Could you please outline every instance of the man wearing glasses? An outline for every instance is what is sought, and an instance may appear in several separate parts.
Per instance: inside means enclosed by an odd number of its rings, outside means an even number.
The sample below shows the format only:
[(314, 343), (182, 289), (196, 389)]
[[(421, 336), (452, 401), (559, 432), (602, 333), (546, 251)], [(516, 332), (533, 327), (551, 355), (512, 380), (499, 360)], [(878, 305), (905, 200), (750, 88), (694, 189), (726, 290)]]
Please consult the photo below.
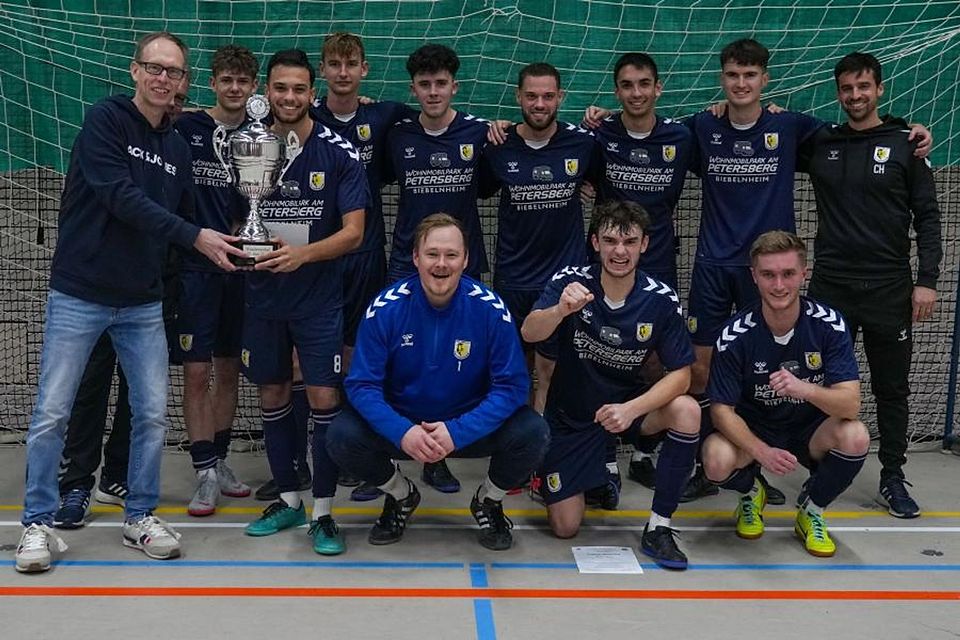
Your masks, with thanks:
[(226, 270), (232, 270), (226, 254), (245, 255), (228, 243), (236, 238), (186, 222), (193, 210), (193, 188), (188, 145), (172, 129), (168, 111), (185, 72), (186, 46), (174, 35), (157, 31), (141, 38), (129, 70), (136, 86), (134, 97), (112, 96), (90, 107), (74, 144), (62, 196), (58, 227), (58, 241), (52, 263), (38, 396), (27, 437), (27, 469), (22, 538), (16, 552), (16, 571), (37, 572), (50, 568), (52, 546), (62, 552), (67, 547), (50, 529), (58, 503), (57, 472), (64, 444), (65, 426), (88, 358), (101, 333), (108, 332), (128, 380), (132, 413), (131, 455), (128, 473), (129, 492), (122, 531), (124, 544), (158, 560), (180, 556), (179, 533), (151, 514), (158, 503), (160, 463), (165, 430), (168, 379), (166, 342), (161, 309), (161, 271), (170, 242), (185, 248), (193, 247)]

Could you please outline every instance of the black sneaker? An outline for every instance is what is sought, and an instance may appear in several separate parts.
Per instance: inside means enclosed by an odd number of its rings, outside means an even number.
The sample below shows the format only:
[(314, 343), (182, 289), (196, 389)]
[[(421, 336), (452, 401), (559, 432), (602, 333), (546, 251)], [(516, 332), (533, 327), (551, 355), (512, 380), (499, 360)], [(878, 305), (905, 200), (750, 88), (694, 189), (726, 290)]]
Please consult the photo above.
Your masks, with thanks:
[(369, 543), (375, 545), (384, 545), (398, 542), (402, 537), (408, 520), (419, 504), (421, 496), (416, 486), (407, 479), (410, 489), (409, 495), (402, 500), (398, 500), (389, 494), (386, 494), (381, 514), (370, 531), (368, 538)]
[(350, 501), (365, 502), (374, 500), (383, 495), (383, 491), (376, 486), (366, 482), (364, 482), (351, 491)]
[(905, 519), (912, 519), (920, 516), (920, 508), (910, 495), (905, 486), (913, 486), (900, 476), (892, 476), (881, 480), (876, 501), (881, 505), (888, 508), (888, 512), (895, 517)]
[(117, 505), (123, 507), (129, 492), (129, 490), (126, 482), (109, 481), (108, 479), (101, 478), (95, 493), (95, 498), (98, 503)]
[(471, 512), (480, 527), (478, 539), (481, 545), (488, 549), (496, 551), (509, 549), (512, 545), (512, 535), (510, 530), (514, 527), (512, 521), (504, 514), (502, 502), (485, 498), (481, 503), (478, 498), (479, 487), (471, 502)]
[(757, 478), (764, 487), (767, 498), (767, 504), (774, 505), (784, 505), (786, 501), (785, 494), (779, 489), (771, 485), (763, 475), (762, 473), (758, 472), (757, 474)]
[(629, 464), (628, 478), (652, 490), (655, 490), (656, 470), (652, 457), (645, 457), (639, 460), (631, 460)]
[[(274, 502), (279, 499), (279, 490), (275, 480), (271, 479), (258, 488), (254, 495), (255, 499), (259, 501), (267, 501)], [(309, 468), (306, 467), (302, 469), (298, 468), (297, 471), (299, 483), (298, 491), (304, 491), (312, 489), (312, 477)]]
[(703, 470), (702, 465), (697, 465), (694, 475), (688, 481), (679, 499), (679, 503), (685, 503), (693, 501), (703, 497), (713, 496), (719, 494), (719, 487), (711, 482), (707, 479)]
[(455, 493), (460, 491), (461, 485), (459, 481), (450, 471), (444, 459), (436, 463), (430, 463), (424, 464), (421, 478), (424, 482), (442, 493)]
[(666, 569), (677, 570), (685, 570), (688, 566), (688, 560), (686, 556), (678, 547), (675, 539), (678, 535), (677, 531), (669, 527), (659, 526), (655, 527), (653, 531), (649, 531), (649, 524), (645, 527), (641, 540), (641, 549), (643, 553), (650, 557), (660, 566)]
[(608, 480), (605, 485), (588, 490), (584, 492), (584, 497), (586, 506), (592, 508), (598, 508), (611, 511), (618, 509), (622, 482), (619, 474), (608, 474)]
[(90, 491), (84, 488), (79, 487), (71, 490), (60, 498), (59, 507), (54, 516), (53, 527), (60, 529), (77, 529), (85, 526), (85, 518), (89, 511), (90, 499)]

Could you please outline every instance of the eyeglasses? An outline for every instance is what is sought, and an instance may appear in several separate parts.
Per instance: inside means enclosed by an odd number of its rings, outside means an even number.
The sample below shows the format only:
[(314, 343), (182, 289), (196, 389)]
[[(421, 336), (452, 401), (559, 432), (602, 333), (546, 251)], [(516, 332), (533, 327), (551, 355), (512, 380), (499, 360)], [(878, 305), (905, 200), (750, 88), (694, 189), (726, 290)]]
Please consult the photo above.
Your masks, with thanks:
[(186, 70), (174, 66), (166, 67), (160, 64), (136, 60), (137, 64), (141, 66), (148, 74), (158, 76), (162, 74), (165, 71), (169, 79), (174, 80), (181, 80), (186, 74)]

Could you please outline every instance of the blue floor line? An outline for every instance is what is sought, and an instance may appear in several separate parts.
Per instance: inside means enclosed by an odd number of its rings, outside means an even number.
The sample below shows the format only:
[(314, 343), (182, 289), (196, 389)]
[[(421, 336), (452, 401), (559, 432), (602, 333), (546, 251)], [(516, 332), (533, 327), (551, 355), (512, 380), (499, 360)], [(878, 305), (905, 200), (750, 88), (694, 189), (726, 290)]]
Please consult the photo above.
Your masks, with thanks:
[[(221, 561), (177, 560), (163, 562), (152, 560), (125, 561), (117, 560), (59, 560), (52, 562), (54, 566), (156, 568), (168, 569), (187, 568), (308, 568), (333, 569), (463, 569), (465, 564), (461, 562), (416, 562), (364, 561)], [(13, 566), (14, 560), (0, 560), (0, 566)]]
[[(887, 571), (902, 571), (915, 572), (938, 571), (943, 572), (960, 571), (960, 565), (955, 564), (947, 565), (889, 564), (864, 565), (860, 564), (796, 564), (689, 564), (689, 570), (706, 571), (860, 571), (868, 572)], [(492, 569), (514, 570), (520, 569), (577, 570), (576, 563), (508, 563), (500, 562), (490, 564)], [(655, 564), (640, 563), (644, 571), (661, 569)]]
[[(496, 631), (492, 608), (492, 602), (487, 599), (475, 599), (473, 603), (477, 640), (496, 640)], [(471, 563), (469, 568), (472, 588), (488, 588), (487, 574), (485, 565), (481, 563)]]

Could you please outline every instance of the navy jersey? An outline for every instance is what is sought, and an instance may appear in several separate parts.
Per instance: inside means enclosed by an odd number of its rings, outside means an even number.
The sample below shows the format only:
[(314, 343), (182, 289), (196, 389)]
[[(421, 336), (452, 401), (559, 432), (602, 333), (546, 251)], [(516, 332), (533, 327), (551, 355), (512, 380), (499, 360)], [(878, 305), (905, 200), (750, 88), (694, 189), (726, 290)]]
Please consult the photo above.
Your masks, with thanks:
[(597, 203), (611, 200), (632, 201), (641, 204), (650, 215), (652, 224), (647, 234), (650, 238), (647, 250), (641, 257), (640, 268), (662, 272), (674, 270), (676, 263), (676, 244), (673, 215), (681, 195), (687, 171), (692, 161), (693, 147), (692, 135), (689, 129), (676, 121), (657, 117), (654, 127), (648, 136), (641, 138), (632, 137), (623, 124), (620, 112), (605, 119), (594, 132), (603, 154), (603, 173), (597, 189)]
[(353, 117), (345, 121), (336, 117), (327, 106), (325, 97), (315, 100), (310, 110), (311, 117), (352, 143), (359, 153), (366, 171), (371, 202), (365, 213), (364, 240), (355, 253), (381, 249), (386, 243), (380, 191), (385, 181), (384, 163), (388, 161), (386, 149), (386, 136), (391, 127), (402, 118), (415, 117), (416, 112), (402, 103), (386, 101), (369, 104), (360, 104)]
[(546, 145), (538, 149), (531, 148), (513, 126), (508, 130), (506, 142), (499, 146), (490, 145), (484, 150), (481, 175), (481, 191), (491, 194), (501, 187), (499, 207), (495, 276), (496, 287), (517, 290), (541, 291), (550, 277), (565, 265), (586, 263), (583, 210), (579, 195), (580, 186), (598, 164), (598, 155), (594, 135), (571, 124), (559, 123), (557, 130)]
[[(181, 114), (174, 127), (188, 143), (192, 156), (192, 174), (196, 188), (195, 195), (196, 199), (195, 222), (198, 226), (210, 228), (223, 233), (232, 234), (238, 223), (242, 223), (249, 209), (246, 199), (227, 180), (227, 173), (214, 153), (213, 134), (219, 124), (205, 111), (187, 112)], [(210, 260), (195, 250), (183, 251), (182, 269), (221, 272)]]
[[(302, 144), (302, 150), (285, 174), (282, 186), (261, 204), (261, 216), (267, 227), (273, 222), (309, 224), (309, 242), (319, 241), (332, 235), (342, 228), (341, 215), (368, 206), (369, 196), (365, 174), (357, 150), (348, 142), (321, 124), (315, 122), (311, 134)], [(247, 300), (249, 309), (261, 317), (277, 319), (295, 319), (342, 306), (342, 273), (339, 259), (305, 264), (291, 273), (251, 272), (248, 276)]]
[(449, 304), (444, 309), (436, 309), (427, 301), (419, 276), (412, 276), (382, 291), (370, 304), (361, 323), (349, 374), (343, 386), (351, 403), (376, 431), (398, 446), (409, 427), (422, 421), (445, 421), (456, 448), (463, 448), (497, 429), (526, 402), (529, 389), (529, 377), (513, 318), (503, 302), (495, 293), (468, 277), (462, 277)]
[(722, 330), (713, 354), (707, 392), (711, 402), (732, 406), (747, 424), (783, 432), (802, 429), (826, 419), (826, 414), (809, 402), (777, 395), (770, 387), (769, 376), (781, 368), (789, 369), (797, 378), (822, 386), (860, 379), (849, 330), (842, 316), (831, 308), (801, 296), (801, 312), (792, 334), (786, 344), (776, 342), (762, 315), (760, 302), (749, 307), (729, 321)]
[(411, 261), (415, 229), (421, 220), (431, 214), (439, 212), (448, 213), (462, 222), (468, 235), (469, 262), (467, 272), (474, 277), (489, 270), (482, 236), (477, 205), (480, 152), (486, 143), (488, 125), (486, 121), (459, 111), (444, 133), (435, 137), (425, 132), (417, 117), (401, 119), (388, 133), (388, 149), (393, 176), (399, 183), (399, 200), (390, 261), (390, 273), (395, 274), (410, 274), (416, 271)]
[(560, 423), (572, 429), (593, 429), (595, 412), (604, 404), (625, 402), (638, 396), (647, 389), (642, 367), (653, 351), (667, 370), (676, 370), (692, 364), (694, 356), (677, 295), (669, 286), (638, 271), (634, 287), (620, 308), (613, 309), (606, 302), (600, 280), (602, 267), (594, 264), (587, 267), (565, 267), (552, 278), (534, 308), (545, 309), (557, 304), (565, 287), (572, 282), (580, 282), (594, 295), (594, 299), (578, 312), (565, 317), (558, 327), (559, 355), (548, 393), (545, 414), (551, 423)]
[(693, 131), (695, 143), (695, 157), (691, 169), (702, 178), (703, 200), (696, 259), (706, 264), (732, 266), (749, 266), (749, 247), (760, 234), (773, 229), (795, 231), (795, 222), (793, 190), (799, 144), (825, 124), (810, 116), (792, 112), (773, 114), (764, 109), (757, 122), (749, 129), (741, 130), (734, 127), (727, 117), (718, 118), (707, 112), (701, 112), (684, 121)]

